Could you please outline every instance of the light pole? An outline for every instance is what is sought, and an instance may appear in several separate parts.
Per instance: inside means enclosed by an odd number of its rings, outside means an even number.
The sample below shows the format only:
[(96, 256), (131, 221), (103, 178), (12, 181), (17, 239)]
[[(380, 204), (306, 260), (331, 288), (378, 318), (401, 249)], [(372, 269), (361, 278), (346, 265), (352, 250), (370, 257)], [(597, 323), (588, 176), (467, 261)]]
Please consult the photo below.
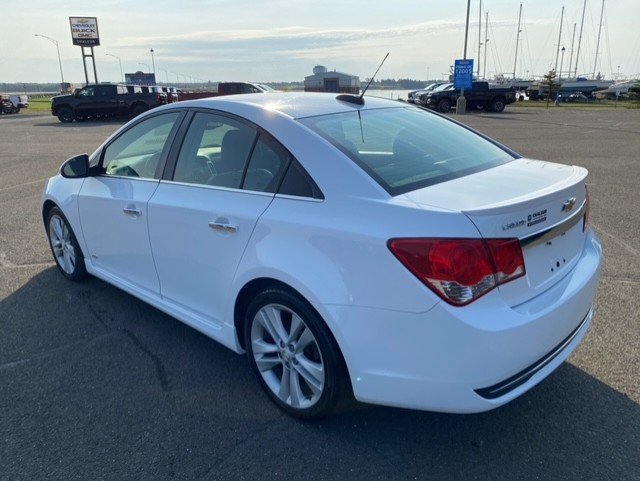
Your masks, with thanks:
[(112, 54), (106, 53), (105, 55), (112, 57), (118, 60), (120, 69), (121, 77), (123, 84), (125, 81), (125, 80), (123, 72), (121, 58), (117, 56)]
[[(463, 59), (466, 60), (467, 58), (467, 52), (468, 36), (469, 26), (470, 8), (471, 0), (468, 0), (467, 6), (466, 19), (465, 35), (464, 42), (464, 50)], [(464, 88), (461, 89), (461, 94), (458, 98), (456, 104), (456, 114), (466, 114), (466, 99), (464, 96)]]
[(58, 58), (60, 71), (61, 75), (61, 90), (65, 90), (65, 84), (62, 65), (60, 53), (59, 49), (59, 45), (58, 41), (54, 39), (44, 35), (38, 34), (34, 34), (34, 36), (41, 37), (46, 39), (55, 44), (57, 50), (57, 54)]
[(151, 47), (150, 51), (152, 62), (153, 68), (153, 72), (155, 76), (156, 70), (155, 66), (154, 53), (154, 49), (152, 48)]
[(146, 67), (147, 69), (148, 72), (150, 69), (150, 68), (149, 64), (143, 63), (144, 62), (139, 62), (138, 65), (141, 65)]

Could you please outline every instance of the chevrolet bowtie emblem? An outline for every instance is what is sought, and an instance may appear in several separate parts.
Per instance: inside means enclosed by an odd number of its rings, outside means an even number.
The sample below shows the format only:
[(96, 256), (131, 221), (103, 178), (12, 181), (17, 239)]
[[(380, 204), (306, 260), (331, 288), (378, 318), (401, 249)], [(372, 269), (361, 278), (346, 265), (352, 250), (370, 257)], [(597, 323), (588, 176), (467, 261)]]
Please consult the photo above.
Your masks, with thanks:
[(563, 203), (562, 210), (564, 212), (568, 212), (572, 210), (576, 203), (576, 197), (572, 197), (568, 199)]

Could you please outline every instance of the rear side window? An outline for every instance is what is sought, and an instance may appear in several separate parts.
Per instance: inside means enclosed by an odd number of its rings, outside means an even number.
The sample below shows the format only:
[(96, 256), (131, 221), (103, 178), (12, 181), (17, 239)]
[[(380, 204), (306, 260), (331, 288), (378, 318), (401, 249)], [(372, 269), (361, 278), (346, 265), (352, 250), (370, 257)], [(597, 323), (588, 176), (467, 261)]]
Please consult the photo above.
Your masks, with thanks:
[(333, 144), (351, 158), (391, 195), (396, 195), (484, 170), (514, 160), (513, 156), (498, 146), (469, 130), (443, 118), (420, 109), (402, 107), (384, 109), (366, 110), (304, 118), (299, 120)]
[(324, 196), (318, 187), (308, 174), (294, 158), (291, 162), (280, 187), (278, 191), (279, 194), (301, 197), (305, 197), (319, 199), (324, 199)]

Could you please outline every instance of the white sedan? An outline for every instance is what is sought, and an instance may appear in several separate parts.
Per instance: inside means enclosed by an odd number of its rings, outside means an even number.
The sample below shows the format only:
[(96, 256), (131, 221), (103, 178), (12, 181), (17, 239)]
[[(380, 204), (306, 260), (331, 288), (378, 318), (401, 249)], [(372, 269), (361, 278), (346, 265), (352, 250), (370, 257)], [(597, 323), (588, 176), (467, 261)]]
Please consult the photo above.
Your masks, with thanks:
[(278, 406), (296, 417), (315, 418), (328, 414), (348, 396), (370, 403), (446, 412), (469, 413), (493, 409), (526, 392), (556, 369), (581, 342), (591, 323), (601, 260), (601, 245), (588, 223), (587, 170), (524, 158), (505, 147), (441, 115), (389, 100), (330, 94), (276, 93), (268, 96), (243, 95), (176, 103), (149, 111), (120, 128), (92, 154), (73, 157), (46, 183), (41, 212), (54, 258), (63, 276), (76, 281), (89, 273), (145, 301), (247, 357), (265, 391)]

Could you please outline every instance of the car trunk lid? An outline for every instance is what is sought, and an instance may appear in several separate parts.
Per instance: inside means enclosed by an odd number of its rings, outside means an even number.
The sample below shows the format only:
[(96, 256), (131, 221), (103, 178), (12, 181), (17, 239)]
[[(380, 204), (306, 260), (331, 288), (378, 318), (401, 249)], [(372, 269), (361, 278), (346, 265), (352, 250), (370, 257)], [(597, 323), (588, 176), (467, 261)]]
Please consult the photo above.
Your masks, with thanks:
[(514, 281), (501, 285), (499, 290), (508, 304), (517, 305), (539, 294), (561, 279), (576, 263), (583, 249), (585, 236), (583, 222), (586, 197), (585, 180), (588, 172), (584, 168), (526, 159), (517, 159), (512, 162), (485, 171), (404, 194), (406, 200), (416, 204), (463, 212), (474, 224), (483, 238), (520, 238), (525, 262), (526, 275)]

